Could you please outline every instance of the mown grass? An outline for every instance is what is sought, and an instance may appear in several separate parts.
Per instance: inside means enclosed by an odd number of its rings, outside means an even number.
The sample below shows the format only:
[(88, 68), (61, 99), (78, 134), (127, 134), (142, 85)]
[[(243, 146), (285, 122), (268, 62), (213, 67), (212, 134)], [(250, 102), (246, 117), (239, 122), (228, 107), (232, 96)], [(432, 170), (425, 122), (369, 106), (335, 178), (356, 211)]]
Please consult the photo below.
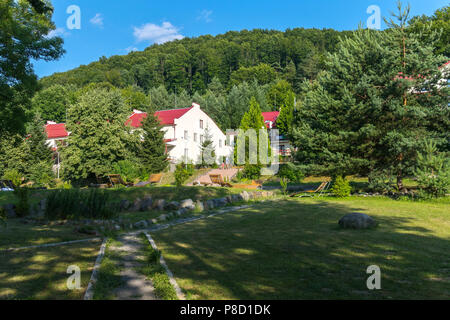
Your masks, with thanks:
[[(352, 198), (340, 200), (331, 198), (319, 199), (284, 199), (262, 203), (241, 211), (177, 226), (152, 234), (181, 287), (194, 299), (428, 299), (448, 299), (450, 291), (450, 223), (449, 200), (426, 202), (396, 201), (386, 198)], [(378, 228), (371, 230), (344, 230), (339, 228), (337, 222), (344, 215), (351, 212), (361, 212), (373, 216), (380, 224)], [(373, 291), (367, 289), (367, 266), (378, 265), (382, 273), (382, 289)]]
[(96, 237), (95, 236), (83, 234), (75, 232), (75, 226), (56, 226), (25, 224), (18, 219), (9, 219), (7, 223), (6, 227), (0, 226), (0, 250), (4, 249), (38, 245), (76, 240)]
[(109, 300), (114, 299), (114, 289), (118, 288), (124, 282), (120, 274), (122, 269), (120, 260), (121, 256), (117, 251), (111, 250), (110, 246), (118, 246), (122, 245), (112, 238), (108, 238), (107, 242), (104, 255), (98, 273), (98, 277), (93, 289), (94, 293), (93, 300)]
[(155, 293), (158, 298), (164, 300), (178, 300), (178, 298), (175, 290), (171, 284), (164, 268), (159, 261), (162, 252), (156, 250), (149, 244), (148, 240), (144, 234), (140, 234), (140, 239), (143, 245), (141, 251), (142, 260), (140, 260), (141, 264), (137, 271), (146, 276), (152, 283), (155, 289)]
[[(52, 300), (77, 300), (82, 299), (87, 288), (94, 264), (101, 242), (97, 241), (49, 248), (32, 249), (13, 252), (0, 252), (0, 299)], [(77, 290), (69, 290), (67, 287), (67, 280), (72, 274), (67, 274), (67, 268), (72, 265), (77, 265), (81, 271), (81, 289)]]

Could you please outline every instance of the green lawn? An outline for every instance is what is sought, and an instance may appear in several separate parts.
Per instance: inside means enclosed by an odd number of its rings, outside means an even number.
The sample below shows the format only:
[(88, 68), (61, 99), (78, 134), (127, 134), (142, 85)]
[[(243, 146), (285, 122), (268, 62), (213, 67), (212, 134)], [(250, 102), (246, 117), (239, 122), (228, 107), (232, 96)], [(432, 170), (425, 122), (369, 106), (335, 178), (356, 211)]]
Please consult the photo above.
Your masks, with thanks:
[(4, 249), (21, 247), (38, 245), (82, 239), (92, 238), (95, 236), (89, 235), (81, 234), (74, 231), (75, 227), (73, 226), (43, 226), (21, 223), (19, 219), (10, 219), (7, 224), (7, 227), (0, 227), (0, 250)]
[[(47, 248), (33, 249), (15, 252), (0, 252), (0, 299), (31, 299), (35, 300), (72, 299), (82, 299), (90, 278), (93, 266), (100, 247), (101, 241)], [(72, 274), (67, 274), (67, 268), (72, 265), (77, 265), (81, 271), (81, 289), (77, 290), (67, 290), (67, 279)]]
[[(187, 292), (188, 298), (197, 299), (444, 299), (450, 298), (450, 216), (448, 199), (440, 202), (422, 202), (396, 201), (385, 198), (351, 198), (347, 200), (302, 198), (298, 200), (281, 200), (262, 203), (249, 209), (174, 227), (152, 234), (181, 287)], [(373, 230), (340, 230), (337, 223), (340, 218), (347, 213), (356, 211), (371, 215), (379, 221), (380, 226)], [(382, 273), (382, 290), (369, 291), (366, 286), (367, 275), (366, 270), (369, 265), (379, 265)]]

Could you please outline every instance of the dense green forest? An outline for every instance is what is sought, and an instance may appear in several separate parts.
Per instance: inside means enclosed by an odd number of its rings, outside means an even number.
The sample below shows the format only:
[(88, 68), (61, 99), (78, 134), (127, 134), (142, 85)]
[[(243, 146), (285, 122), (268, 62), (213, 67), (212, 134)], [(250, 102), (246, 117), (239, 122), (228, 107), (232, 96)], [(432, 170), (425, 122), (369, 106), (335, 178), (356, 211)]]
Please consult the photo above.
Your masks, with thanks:
[(272, 81), (274, 75), (287, 79), (293, 85), (298, 79), (313, 78), (322, 67), (325, 53), (334, 52), (340, 36), (352, 34), (349, 32), (340, 32), (328, 29), (323, 30), (298, 28), (290, 30), (282, 31), (256, 29), (251, 31), (229, 32), (214, 37), (209, 35), (173, 41), (161, 45), (155, 44), (140, 52), (132, 52), (124, 56), (113, 56), (108, 59), (104, 57), (95, 62), (64, 73), (58, 73), (42, 79), (41, 83), (44, 88), (55, 84), (83, 86), (93, 82), (108, 82), (117, 87), (138, 86), (147, 92), (150, 88), (164, 85), (169, 92), (179, 92), (184, 89), (190, 94), (197, 92), (204, 93), (208, 85), (214, 77), (218, 78), (225, 88), (231, 89), (232, 85), (255, 78), (262, 84)]

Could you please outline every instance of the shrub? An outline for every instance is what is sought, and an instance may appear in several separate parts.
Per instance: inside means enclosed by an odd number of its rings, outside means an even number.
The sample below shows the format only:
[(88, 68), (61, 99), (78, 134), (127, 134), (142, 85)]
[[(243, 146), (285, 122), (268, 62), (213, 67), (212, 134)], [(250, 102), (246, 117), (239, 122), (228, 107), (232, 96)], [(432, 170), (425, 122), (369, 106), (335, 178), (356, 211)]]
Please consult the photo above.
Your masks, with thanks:
[(107, 219), (114, 217), (117, 212), (109, 202), (110, 198), (108, 191), (97, 189), (91, 189), (87, 191), (82, 191), (78, 189), (71, 189), (67, 190), (57, 190), (53, 192), (47, 197), (47, 201), (45, 214), (46, 218), (51, 220), (60, 219), (78, 219), (82, 218)]
[(72, 189), (72, 185), (70, 181), (63, 181), (59, 179), (55, 179), (55, 188), (58, 189), (66, 189), (64, 190)]
[(448, 158), (443, 153), (439, 153), (435, 143), (431, 141), (425, 142), (425, 143), (423, 152), (418, 153), (417, 167), (414, 173), (416, 175), (420, 191), (421, 191), (420, 196), (428, 198), (436, 198), (445, 196), (450, 191), (450, 167)]
[(14, 195), (15, 195), (18, 201), (16, 207), (16, 213), (18, 217), (24, 217), (28, 215), (29, 213), (30, 206), (29, 201), (29, 189), (27, 188), (16, 188), (14, 191)]
[(283, 177), (280, 180), (280, 184), (282, 188), (283, 194), (285, 195), (287, 194), (288, 180), (287, 178)]
[(174, 173), (175, 181), (176, 186), (179, 187), (183, 185), (189, 177), (193, 175), (194, 171), (194, 165), (190, 164), (181, 163), (176, 166), (176, 169)]
[(372, 192), (376, 192), (384, 194), (388, 193), (394, 190), (394, 177), (385, 172), (377, 171), (375, 171), (371, 173), (370, 172), (369, 177), (368, 190)]
[(260, 165), (252, 164), (246, 164), (243, 171), (243, 177), (249, 179), (255, 180), (260, 178), (261, 176), (261, 167)]
[(42, 187), (46, 187), (48, 188), (54, 185), (54, 174), (52, 170), (51, 171), (51, 166), (52, 165), (47, 162), (44, 161), (36, 163), (35, 164), (31, 166), (30, 170), (29, 179), (34, 182), (34, 186)]
[(337, 197), (348, 197), (351, 193), (351, 187), (349, 183), (346, 179), (341, 176), (337, 176), (335, 180), (331, 189), (331, 192)]
[(137, 180), (135, 179), (141, 178), (145, 175), (140, 165), (137, 163), (127, 160), (122, 160), (120, 161), (119, 161), (113, 165), (113, 171), (111, 171), (115, 174), (120, 174), (123, 179), (127, 182), (133, 182)]
[(2, 179), (12, 181), (15, 186), (20, 186), (22, 181), (22, 175), (15, 169), (7, 169), (2, 177)]
[(279, 171), (277, 175), (281, 178), (286, 178), (288, 181), (293, 182), (300, 183), (304, 177), (304, 175), (300, 169), (292, 163), (287, 163), (282, 165), (281, 164)]

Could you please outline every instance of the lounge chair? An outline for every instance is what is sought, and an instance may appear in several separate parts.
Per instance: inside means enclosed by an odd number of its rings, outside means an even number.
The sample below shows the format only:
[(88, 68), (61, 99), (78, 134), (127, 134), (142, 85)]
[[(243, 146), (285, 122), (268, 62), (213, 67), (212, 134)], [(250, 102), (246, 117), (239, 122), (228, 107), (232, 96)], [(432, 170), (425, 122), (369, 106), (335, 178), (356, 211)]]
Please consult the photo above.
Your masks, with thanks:
[(211, 180), (212, 184), (217, 184), (221, 186), (222, 187), (234, 187), (231, 184), (224, 181), (222, 175), (217, 175), (211, 174), (209, 176)]
[(304, 197), (311, 197), (317, 194), (319, 195), (319, 197), (323, 195), (323, 193), (327, 191), (331, 185), (331, 181), (325, 181), (321, 183), (321, 184), (317, 189), (313, 190), (307, 190), (299, 192), (296, 193), (291, 195), (290, 197), (297, 197), (295, 196)]
[(148, 181), (144, 181), (140, 182), (135, 185), (137, 187), (141, 187), (145, 186), (149, 184), (151, 185), (153, 184), (157, 184), (161, 182), (163, 174), (151, 174)]
[(121, 175), (115, 174), (111, 175), (108, 175), (108, 177), (112, 187), (120, 185), (125, 185), (123, 186), (129, 187), (135, 185), (132, 183), (128, 183), (124, 181), (121, 177)]

